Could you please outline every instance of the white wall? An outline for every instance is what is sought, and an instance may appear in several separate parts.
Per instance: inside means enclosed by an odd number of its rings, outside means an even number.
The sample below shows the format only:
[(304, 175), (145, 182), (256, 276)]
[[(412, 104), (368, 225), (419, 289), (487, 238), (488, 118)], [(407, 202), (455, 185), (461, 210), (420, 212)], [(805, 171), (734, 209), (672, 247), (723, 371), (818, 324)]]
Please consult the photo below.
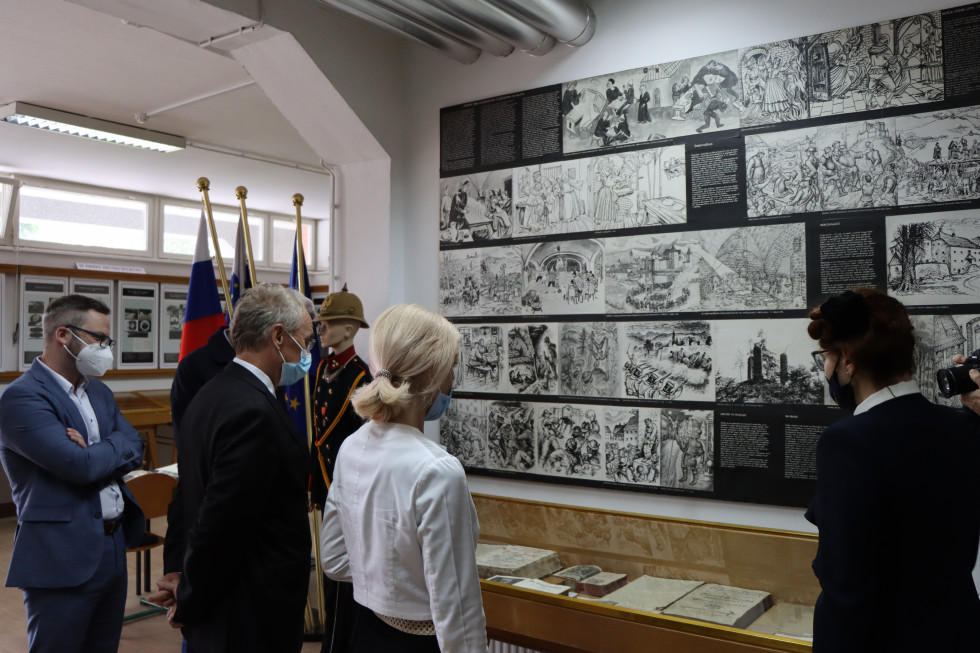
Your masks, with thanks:
[[(591, 76), (837, 29), (963, 4), (966, 0), (821, 0), (702, 0), (698, 2), (655, 2), (648, 0), (587, 0), (597, 15), (597, 33), (590, 43), (578, 50), (562, 47), (539, 59), (518, 53), (503, 59), (483, 55), (474, 65), (464, 66), (435, 53), (415, 47), (408, 49), (408, 102), (405, 115), (406, 157), (393, 159), (392, 224), (405, 220), (401, 234), (405, 255), (403, 287), (392, 286), (392, 300), (416, 302), (437, 309), (438, 235), (439, 108), (446, 106)], [(813, 532), (801, 509), (783, 508), (528, 482), (520, 482), (470, 476), (472, 491), (529, 499), (679, 517)]]

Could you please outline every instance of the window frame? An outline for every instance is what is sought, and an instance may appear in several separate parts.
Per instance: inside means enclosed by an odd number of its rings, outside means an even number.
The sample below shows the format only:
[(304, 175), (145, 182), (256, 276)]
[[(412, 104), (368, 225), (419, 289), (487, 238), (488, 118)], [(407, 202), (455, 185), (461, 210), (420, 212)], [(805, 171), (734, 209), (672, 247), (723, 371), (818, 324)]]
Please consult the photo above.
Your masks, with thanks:
[[(161, 196), (159, 200), (159, 209), (157, 230), (159, 241), (159, 247), (156, 255), (158, 260), (165, 262), (184, 262), (193, 260), (193, 255), (169, 253), (163, 251), (165, 235), (165, 210), (168, 205), (192, 208), (199, 213), (202, 202)], [(264, 247), (263, 255), (255, 264), (257, 269), (268, 267), (267, 259), (269, 251), (269, 213), (262, 211), (247, 210), (248, 220), (259, 219), (263, 220), (262, 233)], [(238, 214), (240, 219), (240, 206), (217, 204), (211, 202), (212, 212), (217, 211)], [(222, 260), (227, 264), (234, 260), (234, 257)], [(212, 259), (216, 261), (216, 257), (212, 256)]]

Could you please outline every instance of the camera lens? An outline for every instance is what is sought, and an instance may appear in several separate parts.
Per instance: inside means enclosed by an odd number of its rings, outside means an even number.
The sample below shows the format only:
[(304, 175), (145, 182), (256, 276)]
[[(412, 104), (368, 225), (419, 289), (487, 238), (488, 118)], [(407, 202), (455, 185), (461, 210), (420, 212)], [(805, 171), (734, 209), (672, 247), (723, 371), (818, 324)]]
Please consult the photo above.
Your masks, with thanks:
[(969, 376), (970, 367), (966, 366), (955, 367), (937, 370), (936, 379), (938, 388), (943, 397), (948, 398), (974, 390), (978, 387)]

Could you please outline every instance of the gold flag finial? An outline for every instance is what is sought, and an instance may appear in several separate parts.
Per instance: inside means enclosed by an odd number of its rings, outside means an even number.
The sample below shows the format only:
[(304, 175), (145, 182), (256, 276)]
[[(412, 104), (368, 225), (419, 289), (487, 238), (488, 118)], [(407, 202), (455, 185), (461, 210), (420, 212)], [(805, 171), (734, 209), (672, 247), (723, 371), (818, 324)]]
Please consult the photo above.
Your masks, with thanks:
[(209, 190), (210, 182), (208, 178), (204, 177), (200, 177), (197, 181), (197, 186), (200, 191), (204, 191)]
[(292, 196), (293, 206), (303, 206), (304, 198), (302, 194), (297, 193)]
[(243, 186), (239, 186), (235, 189), (236, 199), (242, 200), (247, 198), (247, 188)]

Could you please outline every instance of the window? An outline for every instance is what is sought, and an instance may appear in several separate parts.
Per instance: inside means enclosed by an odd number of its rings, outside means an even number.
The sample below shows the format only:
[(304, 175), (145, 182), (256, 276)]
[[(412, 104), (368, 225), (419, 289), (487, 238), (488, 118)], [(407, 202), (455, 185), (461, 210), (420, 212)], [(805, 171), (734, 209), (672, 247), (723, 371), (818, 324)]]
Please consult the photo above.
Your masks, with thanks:
[(0, 179), (0, 241), (6, 236), (6, 229), (10, 215), (10, 207), (13, 191), (13, 187), (12, 182)]
[[(174, 204), (165, 204), (163, 208), (163, 254), (193, 256), (200, 223), (201, 208)], [(240, 213), (236, 211), (222, 210), (212, 206), (212, 211), (223, 260), (230, 263), (234, 258), (238, 224), (240, 219)], [(253, 255), (257, 262), (264, 261), (264, 232), (265, 218), (249, 215), (248, 222)], [(209, 253), (214, 256), (214, 248), (208, 232)]]
[[(295, 245), (296, 221), (282, 218), (273, 218), (272, 248), (272, 264), (280, 266), (291, 266)], [(314, 222), (304, 220), (301, 227), (304, 255), (308, 269), (313, 268), (314, 255), (313, 248), (314, 234)]]
[(86, 247), (109, 248), (136, 251), (148, 251), (148, 202), (139, 200), (24, 185), (20, 190), (19, 205), (19, 225), (18, 236), (21, 241), (29, 241)]

